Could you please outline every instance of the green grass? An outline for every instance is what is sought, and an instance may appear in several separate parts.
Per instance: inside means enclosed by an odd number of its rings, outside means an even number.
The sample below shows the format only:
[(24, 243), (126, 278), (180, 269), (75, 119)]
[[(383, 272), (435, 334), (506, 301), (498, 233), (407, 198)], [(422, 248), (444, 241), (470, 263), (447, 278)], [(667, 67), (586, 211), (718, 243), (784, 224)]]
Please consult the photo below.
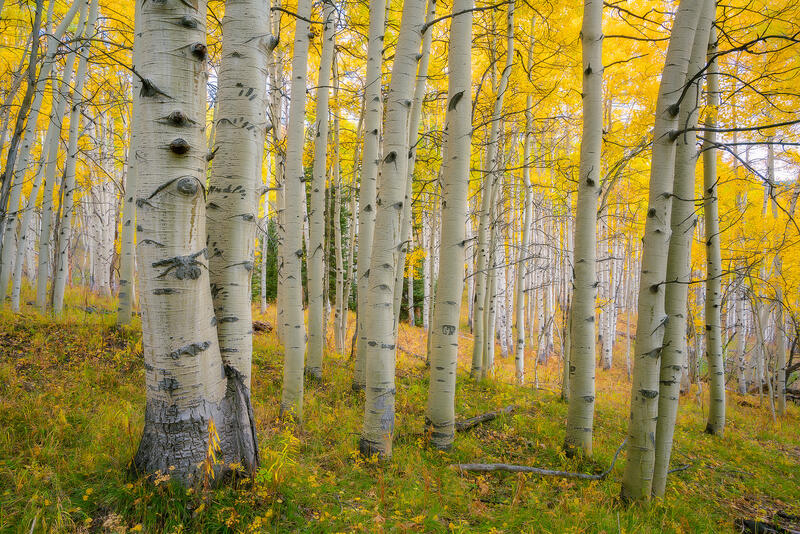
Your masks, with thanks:
[[(509, 385), (505, 361), (495, 380), (480, 384), (468, 379), (466, 347), (458, 381), (457, 412), (463, 418), (514, 403), (519, 410), (458, 437), (453, 451), (445, 453), (426, 448), (423, 420), (428, 377), (422, 360), (403, 354), (398, 358), (397, 421), (393, 459), (385, 464), (361, 460), (355, 451), (364, 408), (361, 397), (350, 390), (351, 368), (346, 356), (327, 354), (324, 367), (325, 383), (306, 386), (304, 427), (285, 426), (278, 418), (283, 354), (273, 334), (256, 336), (253, 375), (253, 402), (263, 462), (255, 480), (206, 492), (177, 488), (168, 479), (156, 485), (129, 477), (126, 468), (135, 451), (141, 430), (144, 402), (144, 377), (138, 324), (118, 330), (114, 325), (113, 303), (73, 291), (66, 316), (55, 321), (25, 309), (21, 316), (0, 312), (0, 531), (28, 533), (35, 520), (34, 532), (355, 532), (733, 532), (735, 517), (767, 516), (774, 509), (800, 514), (800, 437), (797, 407), (793, 406), (786, 419), (773, 426), (767, 405), (758, 406), (758, 398), (730, 395), (728, 426), (723, 439), (704, 434), (704, 409), (694, 395), (683, 398), (675, 439), (674, 465), (691, 464), (690, 469), (671, 475), (665, 499), (645, 505), (623, 506), (618, 499), (624, 454), (607, 480), (586, 482), (503, 473), (477, 476), (452, 470), (452, 463), (503, 461), (571, 471), (600, 472), (608, 466), (626, 431), (629, 388), (623, 370), (599, 371), (594, 459), (567, 459), (560, 450), (567, 408), (554, 391)], [(420, 353), (425, 342), (419, 330), (403, 329), (400, 346)], [(558, 357), (538, 372), (544, 386), (557, 391)]]

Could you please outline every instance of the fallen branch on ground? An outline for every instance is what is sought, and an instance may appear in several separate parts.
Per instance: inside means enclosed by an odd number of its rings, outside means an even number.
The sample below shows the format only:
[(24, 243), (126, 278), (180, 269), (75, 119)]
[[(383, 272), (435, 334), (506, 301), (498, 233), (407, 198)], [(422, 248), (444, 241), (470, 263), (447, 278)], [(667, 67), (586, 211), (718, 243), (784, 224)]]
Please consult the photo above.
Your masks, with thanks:
[(253, 321), (252, 325), (253, 331), (258, 333), (263, 332), (270, 332), (274, 329), (270, 323), (262, 321)]
[(692, 467), (692, 464), (685, 464), (685, 465), (668, 470), (667, 474), (670, 474), (687, 470)]
[(513, 412), (515, 408), (512, 404), (502, 409), (482, 414), (460, 422), (456, 422), (455, 425), (456, 431), (463, 432), (481, 424), (495, 419), (498, 415), (514, 413)]
[(424, 355), (420, 355), (408, 350), (403, 347), (399, 345), (398, 344), (397, 349), (400, 351), (418, 359), (425, 360), (427, 359)]
[(612, 470), (621, 451), (627, 442), (627, 437), (618, 448), (613, 457), (611, 464), (608, 469), (599, 474), (588, 474), (546, 469), (541, 468), (510, 464), (456, 464), (455, 467), (462, 471), (481, 472), (501, 471), (531, 473), (542, 476), (552, 476), (566, 478), (572, 478), (586, 480), (603, 480)]

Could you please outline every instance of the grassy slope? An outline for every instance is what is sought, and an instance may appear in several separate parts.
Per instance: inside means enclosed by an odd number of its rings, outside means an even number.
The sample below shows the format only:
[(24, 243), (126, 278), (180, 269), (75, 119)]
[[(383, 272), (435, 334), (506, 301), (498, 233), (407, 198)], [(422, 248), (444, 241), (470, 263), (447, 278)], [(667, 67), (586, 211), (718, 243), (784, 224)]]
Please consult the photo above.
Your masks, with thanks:
[[(459, 437), (452, 452), (444, 453), (425, 448), (423, 419), (428, 377), (423, 361), (407, 354), (399, 354), (396, 440), (393, 461), (381, 467), (359, 459), (355, 451), (362, 418), (361, 399), (351, 392), (348, 357), (330, 354), (325, 361), (325, 384), (306, 387), (306, 425), (301, 431), (285, 427), (277, 420), (283, 356), (273, 334), (256, 336), (253, 394), (263, 465), (254, 485), (195, 492), (172, 487), (168, 479), (155, 486), (128, 477), (125, 468), (135, 451), (142, 425), (144, 378), (138, 328), (116, 330), (111, 303), (76, 291), (69, 295), (70, 312), (58, 322), (28, 311), (22, 317), (0, 312), (0, 531), (29, 532), (34, 519), (37, 531), (133, 532), (282, 532), (301, 529), (310, 532), (388, 531), (461, 532), (732, 532), (735, 517), (767, 514), (774, 507), (799, 514), (800, 412), (794, 405), (787, 419), (773, 426), (767, 406), (758, 408), (758, 399), (730, 395), (728, 429), (724, 439), (704, 435), (703, 405), (694, 398), (683, 398), (676, 434), (675, 465), (691, 463), (692, 468), (672, 475), (666, 499), (647, 506), (623, 507), (617, 500), (624, 456), (606, 481), (588, 482), (505, 474), (476, 476), (449, 469), (452, 463), (501, 461), (585, 472), (604, 470), (625, 435), (629, 387), (623, 371), (599, 372), (594, 461), (568, 460), (560, 451), (567, 406), (558, 400), (558, 357), (539, 370), (542, 389), (512, 387), (510, 363), (501, 361), (496, 380), (479, 385), (467, 379), (469, 336), (462, 351), (456, 412), (463, 418), (513, 403), (518, 411)], [(423, 354), (424, 339), (420, 330), (402, 329), (400, 347)], [(97, 306), (102, 313), (87, 313), (76, 307)]]

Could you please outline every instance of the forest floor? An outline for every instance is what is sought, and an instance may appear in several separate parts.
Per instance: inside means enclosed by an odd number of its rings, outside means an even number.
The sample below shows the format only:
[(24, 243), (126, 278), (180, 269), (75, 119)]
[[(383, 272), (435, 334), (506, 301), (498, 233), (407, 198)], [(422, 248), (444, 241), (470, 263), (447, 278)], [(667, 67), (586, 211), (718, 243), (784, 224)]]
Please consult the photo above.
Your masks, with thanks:
[[(557, 355), (539, 369), (540, 389), (511, 385), (512, 362), (499, 360), (495, 379), (477, 383), (468, 377), (470, 336), (465, 333), (458, 378), (457, 415), (465, 418), (513, 404), (517, 411), (458, 435), (453, 450), (442, 452), (425, 447), (424, 420), (428, 375), (424, 360), (400, 351), (397, 364), (397, 421), (393, 459), (385, 463), (361, 460), (356, 450), (363, 414), (363, 398), (351, 391), (351, 363), (346, 355), (328, 354), (324, 364), (324, 383), (306, 386), (304, 426), (300, 429), (282, 423), (278, 417), (282, 375), (282, 352), (274, 333), (256, 334), (252, 392), (262, 465), (254, 480), (246, 479), (235, 488), (181, 490), (163, 476), (155, 484), (130, 477), (126, 469), (135, 452), (143, 425), (144, 377), (139, 325), (115, 328), (114, 303), (76, 290), (68, 295), (68, 311), (62, 319), (45, 318), (27, 307), (20, 316), (0, 311), (0, 531), (7, 532), (474, 532), (735, 532), (737, 519), (767, 519), (800, 515), (800, 410), (794, 405), (785, 419), (773, 422), (766, 399), (729, 394), (727, 427), (724, 438), (706, 436), (703, 399), (694, 394), (683, 397), (675, 435), (674, 465), (689, 467), (670, 476), (666, 498), (645, 505), (626, 506), (618, 500), (624, 453), (605, 481), (584, 481), (506, 473), (475, 474), (460, 472), (450, 466), (464, 462), (504, 462), (595, 474), (607, 468), (625, 436), (630, 386), (624, 370), (624, 351), (611, 371), (598, 371), (594, 451), (592, 460), (567, 459), (561, 450), (567, 407), (559, 398), (560, 360)], [(399, 347), (424, 355), (425, 337), (421, 329), (402, 326)], [(274, 308), (255, 318), (273, 322)]]

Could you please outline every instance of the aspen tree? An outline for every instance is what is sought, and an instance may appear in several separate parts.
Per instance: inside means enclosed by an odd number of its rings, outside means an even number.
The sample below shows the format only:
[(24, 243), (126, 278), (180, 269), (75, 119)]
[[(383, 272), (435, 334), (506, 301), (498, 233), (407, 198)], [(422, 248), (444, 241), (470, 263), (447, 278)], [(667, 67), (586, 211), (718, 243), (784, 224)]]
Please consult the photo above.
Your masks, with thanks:
[[(691, 245), (697, 222), (694, 203), (695, 187), (695, 172), (698, 156), (696, 144), (697, 136), (695, 131), (681, 133), (676, 142), (674, 180), (671, 222), (665, 293), (665, 312), (668, 318), (664, 331), (664, 340), (661, 355), (658, 407), (655, 440), (655, 457), (652, 492), (654, 496), (660, 497), (664, 495), (671, 454), (675, 423), (678, 409), (683, 361), (687, 358), (686, 319), (688, 304), (688, 290), (691, 277)], [(705, 65), (706, 56), (715, 0), (702, 0), (701, 14), (695, 34), (688, 69), (688, 76), (695, 77)], [(689, 82), (679, 114), (678, 124), (688, 129), (694, 129), (697, 125), (702, 83), (702, 76)]]
[(395, 275), (400, 245), (404, 192), (408, 161), (408, 133), (409, 111), (422, 36), (425, 8), (425, 0), (405, 0), (387, 98), (382, 159), (380, 165), (375, 229), (369, 267), (368, 306), (360, 312), (366, 314), (366, 392), (364, 422), (359, 448), (362, 455), (368, 457), (377, 454), (381, 457), (391, 457), (395, 410), (395, 354), (397, 339), (397, 328), (393, 306)]
[[(21, 143), (13, 167), (13, 172), (7, 176), (11, 183), (5, 220), (4, 233), (0, 238), (3, 243), (2, 252), (0, 256), (0, 304), (4, 301), (14, 267), (21, 266), (21, 253), (25, 253), (27, 226), (23, 225), (20, 232), (19, 247), (17, 241), (17, 229), (21, 212), (27, 211), (20, 208), (21, 197), (26, 173), (30, 164), (30, 155), (36, 139), (36, 131), (38, 116), (46, 91), (46, 87), (52, 71), (61, 38), (78, 11), (80, 3), (73, 4), (59, 25), (50, 33), (55, 2), (51, 1), (49, 5), (45, 32), (49, 34), (47, 38), (47, 44), (41, 67), (33, 79), (29, 77), (28, 84), (33, 83), (35, 91), (31, 105), (31, 110), (26, 120), (24, 132), (21, 138)], [(12, 303), (13, 311), (19, 311), (18, 298), (16, 304)], [(35, 179), (41, 178), (37, 172)], [(38, 191), (38, 186), (34, 185), (34, 190)]]
[[(127, 173), (123, 193), (123, 204), (121, 216), (119, 272), (119, 285), (117, 315), (116, 321), (118, 325), (129, 324), (132, 319), (135, 294), (134, 280), (135, 276), (136, 234), (135, 228), (136, 216), (136, 207), (135, 200), (137, 188), (136, 167), (136, 153), (139, 140), (137, 136), (139, 129), (137, 107), (138, 99), (134, 98), (131, 104), (131, 111), (129, 123), (129, 145), (127, 151)], [(133, 94), (141, 90), (141, 82), (138, 77), (132, 76), (132, 90)], [(138, 33), (139, 29), (137, 25), (141, 17), (134, 15), (134, 36)], [(137, 50), (133, 49), (132, 63), (134, 67), (139, 63), (136, 54)], [(137, 10), (140, 3), (136, 2)]]
[(657, 98), (648, 206), (643, 243), (638, 313), (632, 382), (631, 407), (627, 443), (627, 460), (622, 485), (622, 497), (631, 500), (647, 500), (651, 497), (655, 450), (655, 435), (658, 412), (660, 357), (667, 318), (664, 307), (667, 256), (669, 243), (676, 142), (673, 132), (678, 126), (680, 106), (678, 100), (685, 82), (692, 45), (702, 6), (697, 2), (685, 0), (679, 4), (671, 34)]
[(582, 100), (583, 104), (583, 124), (574, 236), (573, 295), (570, 311), (569, 403), (564, 446), (567, 452), (579, 451), (586, 455), (591, 455), (595, 396), (595, 306), (597, 282), (596, 270), (597, 212), (597, 201), (600, 191), (600, 181), (602, 138), (602, 39), (602, 0), (587, 0), (584, 5), (583, 23), (581, 32), (583, 76)]
[(287, 126), (284, 186), (283, 226), (284, 230), (283, 251), (283, 279), (284, 293), (283, 312), (285, 353), (281, 410), (302, 421), (304, 359), (306, 347), (306, 334), (303, 311), (301, 268), (302, 255), (303, 207), (305, 203), (305, 177), (303, 165), (304, 120), (305, 114), (307, 68), (309, 47), (311, 0), (300, 0), (297, 8), (292, 65), (291, 100)]
[(65, 289), (70, 270), (69, 259), (69, 245), (72, 233), (72, 223), (74, 200), (77, 159), (79, 154), (78, 145), (80, 134), (81, 110), (85, 104), (83, 98), (83, 90), (88, 64), (88, 56), (98, 14), (99, 0), (91, 0), (89, 15), (84, 34), (84, 40), (79, 50), (79, 56), (72, 98), (66, 160), (64, 172), (61, 211), (61, 217), (58, 228), (58, 235), (53, 282), (53, 291), (52, 312), (57, 315), (62, 313)]
[[(336, 351), (340, 353), (344, 351), (345, 336), (343, 331), (346, 327), (346, 310), (344, 304), (344, 257), (342, 243), (341, 209), (342, 205), (342, 187), (340, 163), (340, 142), (339, 121), (338, 112), (333, 122), (334, 153), (332, 174), (334, 183), (335, 202), (333, 219), (334, 225), (334, 248), (336, 276), (335, 281), (335, 309), (334, 334)], [(337, 79), (334, 89), (337, 106), (339, 102), (338, 87), (338, 72)]]
[[(27, 86), (18, 110), (12, 137), (11, 137), (7, 151), (2, 183), (0, 183), (0, 259), (4, 255), (6, 231), (5, 231), (8, 213), (9, 197), (14, 180), (14, 175), (17, 168), (16, 163), (20, 148), (20, 142), (32, 143), (32, 140), (24, 140), (23, 135), (26, 128), (29, 111), (36, 92), (38, 83), (37, 68), (38, 63), (39, 35), (41, 27), (43, 6), (44, 0), (35, 0), (35, 11), (31, 34), (31, 48), (28, 56), (26, 70)], [(5, 298), (6, 288), (4, 284), (2, 291), (3, 301)], [(18, 177), (17, 184), (21, 181), (22, 177)], [(39, 113), (37, 108), (33, 113)], [(16, 209), (12, 203), (11, 208)], [(36, 120), (30, 121), (35, 124)]]
[[(515, 317), (516, 331), (515, 372), (516, 380), (519, 385), (524, 385), (525, 357), (525, 280), (528, 266), (527, 256), (529, 255), (530, 241), (530, 229), (532, 222), (533, 196), (533, 190), (530, 177), (531, 165), (533, 131), (533, 94), (529, 93), (526, 98), (524, 143), (523, 152), (523, 168), (522, 173), (524, 192), (524, 200), (521, 244), (519, 252), (519, 260), (517, 266), (516, 289), (516, 313)], [(531, 17), (531, 42), (528, 50), (527, 65), (528, 74), (533, 71), (533, 32), (536, 18)]]
[[(310, 246), (307, 252), (308, 290), (308, 332), (307, 359), (305, 371), (310, 378), (321, 379), (324, 343), (323, 332), (324, 311), (323, 304), (324, 260), (325, 250), (323, 243), (325, 220), (325, 205), (327, 154), (329, 127), (329, 100), (334, 53), (335, 11), (332, 0), (323, 0), (323, 29), (317, 89), (316, 113), (314, 133), (314, 155), (310, 199)], [(340, 227), (338, 219), (334, 219), (333, 224)]]
[[(419, 138), (419, 130), (424, 96), (426, 89), (432, 36), (432, 32), (429, 27), (422, 37), (422, 46), (409, 118), (409, 138), (408, 169), (407, 173), (401, 236), (401, 245), (396, 276), (394, 305), (395, 315), (398, 321), (401, 308), (403, 282), (407, 252), (410, 248), (411, 242), (412, 216), (412, 205), (413, 179), (416, 161), (416, 151)], [(426, 24), (430, 24), (436, 18), (436, 0), (428, 0)], [(414, 297), (409, 292), (410, 298)]]
[[(72, 47), (71, 52), (67, 54), (58, 90), (54, 96), (55, 100), (51, 110), (51, 119), (46, 136), (45, 145), (42, 150), (46, 157), (44, 164), (44, 185), (42, 205), (42, 219), (39, 236), (37, 276), (36, 306), (43, 314), (47, 308), (47, 285), (51, 268), (51, 252), (53, 213), (53, 199), (56, 180), (56, 173), (58, 162), (58, 151), (63, 123), (68, 99), (68, 89), (71, 83), (77, 51), (77, 47)], [(89, 0), (81, 2), (78, 29), (85, 29), (89, 11)]]
[(709, 110), (706, 116), (703, 148), (705, 237), (707, 264), (705, 310), (706, 354), (709, 369), (710, 383), (709, 391), (710, 399), (708, 418), (705, 433), (722, 436), (725, 425), (725, 372), (721, 328), (721, 317), (722, 295), (721, 289), (722, 269), (719, 217), (718, 211), (716, 131), (716, 117), (720, 101), (719, 76), (716, 58), (716, 30), (712, 27), (708, 44), (709, 64), (707, 77)]
[(267, 8), (260, 0), (228, 0), (222, 22), (223, 35), (221, 63), (218, 78), (217, 101), (212, 165), (206, 202), (209, 264), (209, 274), (220, 349), (224, 364), (239, 373), (249, 394), (252, 353), (252, 338), (251, 279), (255, 252), (254, 248), (256, 225), (260, 200), (262, 163), (268, 119), (266, 115), (267, 53), (278, 42), (270, 33)]
[(381, 70), (384, 44), (386, 0), (370, 0), (370, 11), (364, 100), (365, 104), (364, 135), (359, 196), (357, 283), (357, 344), (355, 354), (353, 384), (353, 390), (363, 389), (366, 383), (366, 365), (367, 343), (366, 330), (369, 289), (370, 262), (375, 222), (376, 201), (382, 108), (381, 92), (382, 84)]
[(515, 1), (508, 3), (506, 61), (497, 87), (490, 128), (486, 154), (486, 165), (481, 203), (476, 253), (475, 282), (475, 300), (476, 304), (473, 308), (473, 319), (474, 339), (471, 374), (475, 378), (483, 378), (487, 372), (484, 363), (491, 359), (483, 352), (494, 347), (493, 333), (488, 332), (489, 318), (494, 318), (487, 304), (493, 301), (493, 296), (490, 290), (491, 281), (496, 274), (489, 259), (492, 241), (490, 237), (492, 218), (491, 214), (496, 196), (494, 192), (499, 173), (498, 165), (500, 125), (504, 99), (512, 69), (514, 57), (514, 15)]
[[(787, 352), (786, 325), (783, 312), (783, 293), (782, 289), (779, 285), (776, 289), (775, 310), (776, 340), (776, 365), (777, 375), (776, 380), (777, 412), (780, 417), (786, 415), (786, 385), (787, 363)], [(782, 261), (777, 254), (774, 263), (776, 273), (780, 276), (782, 273)]]
[(148, 474), (167, 473), (187, 486), (198, 480), (198, 468), (206, 462), (210, 439), (218, 440), (221, 451), (216, 455), (218, 463), (210, 467), (225, 472), (233, 462), (252, 472), (257, 466), (257, 443), (248, 389), (240, 370), (224, 364), (220, 352), (207, 265), (206, 224), (204, 195), (206, 160), (205, 119), (206, 87), (205, 2), (200, 0), (195, 4), (173, 0), (154, 2), (143, 0), (136, 6), (140, 19), (134, 43), (142, 89), (134, 94), (138, 114), (137, 183), (136, 199), (138, 224), (137, 262), (140, 267), (140, 293), (147, 400), (142, 438), (133, 463), (137, 471)]
[[(22, 266), (32, 232), (30, 228), (38, 195), (43, 181), (43, 174), (42, 170), (45, 165), (45, 153), (50, 135), (56, 135), (55, 130), (48, 127), (48, 131), (42, 144), (42, 154), (39, 168), (34, 177), (34, 183), (26, 206), (23, 210), (22, 221), (13, 267), (11, 301), (12, 311), (19, 312), (22, 280)], [(81, 28), (79, 11), (85, 4), (77, 1), (70, 8), (60, 23), (48, 37), (46, 54), (38, 77), (37, 92), (32, 105), (33, 110), (29, 116), (24, 139), (31, 139), (35, 134), (36, 118), (46, 89), (47, 81), (51, 74), (60, 42), (67, 28), (78, 15), (79, 22), (76, 27)], [(23, 163), (19, 176), (15, 173), (17, 181), (12, 188), (17, 186), (22, 187), (22, 178), (28, 163), (31, 141), (25, 141), (27, 153), (21, 154)], [(51, 104), (53, 113), (58, 113), (56, 96), (59, 90), (56, 84), (56, 80), (52, 78), (50, 92), (52, 97)], [(10, 213), (11, 224), (7, 221), (6, 232), (13, 236), (13, 228), (16, 221), (15, 214)], [(0, 273), (0, 295), (3, 295), (7, 284), (7, 279)], [(60, 118), (64, 112), (64, 105), (61, 105), (59, 118), (51, 118), (51, 127), (55, 121), (60, 125)], [(47, 19), (52, 20), (52, 12), (55, 2), (51, 2)], [(10, 267), (6, 260), (0, 264), (0, 270)], [(8, 253), (12, 253), (12, 248), (8, 246)], [(5, 245), (11, 244), (9, 239)], [(4, 298), (0, 297), (0, 303)]]

